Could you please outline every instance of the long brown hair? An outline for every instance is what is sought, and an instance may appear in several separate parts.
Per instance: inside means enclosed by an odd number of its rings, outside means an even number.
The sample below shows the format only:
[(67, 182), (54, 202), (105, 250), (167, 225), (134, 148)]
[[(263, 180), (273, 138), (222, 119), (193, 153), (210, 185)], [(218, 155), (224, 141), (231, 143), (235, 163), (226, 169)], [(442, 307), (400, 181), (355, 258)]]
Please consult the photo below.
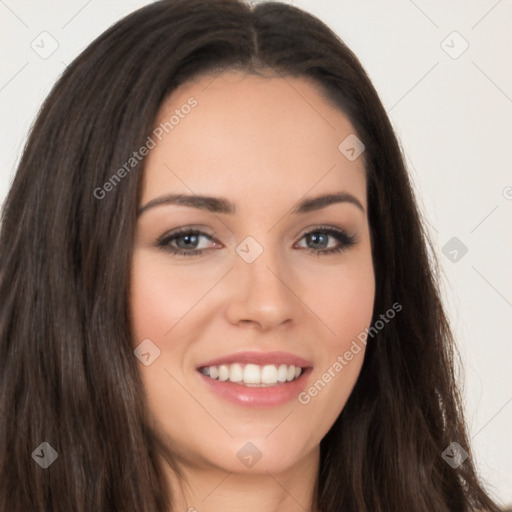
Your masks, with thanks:
[[(252, 7), (238, 0), (165, 0), (148, 5), (123, 19), (94, 41), (65, 71), (44, 104), (32, 130), (3, 210), (0, 243), (0, 510), (5, 511), (118, 511), (163, 512), (171, 509), (172, 500), (157, 458), (163, 444), (146, 423), (145, 402), (133, 347), (128, 305), (133, 238), (143, 162), (101, 199), (94, 194), (147, 139), (162, 101), (179, 85), (200, 74), (234, 68), (256, 71), (266, 69), (283, 76), (302, 76), (314, 79), (329, 98), (348, 116), (365, 146), (369, 216), (377, 287), (374, 317), (398, 300), (404, 310), (369, 342), (362, 371), (348, 403), (321, 444), (321, 463), (317, 489), (318, 508), (324, 512), (347, 511), (371, 512), (499, 510), (477, 480), (454, 377), (452, 337), (439, 296), (436, 265), (418, 212), (397, 139), (378, 96), (356, 56), (322, 22), (297, 8), (273, 2)], [(471, 455), (454, 470), (440, 455), (454, 441)], [(32, 454), (45, 441), (59, 454), (57, 460), (44, 470)]]

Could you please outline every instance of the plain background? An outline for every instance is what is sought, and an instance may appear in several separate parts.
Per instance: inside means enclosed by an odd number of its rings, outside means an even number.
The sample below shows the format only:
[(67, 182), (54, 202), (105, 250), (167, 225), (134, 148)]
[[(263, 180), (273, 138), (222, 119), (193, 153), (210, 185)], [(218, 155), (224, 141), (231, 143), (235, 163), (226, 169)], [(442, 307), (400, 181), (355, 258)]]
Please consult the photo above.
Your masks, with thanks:
[[(512, 310), (512, 152), (512, 0), (459, 0), (455, 1), (395, 0), (384, 2), (376, 0), (287, 0), (318, 16), (337, 32), (359, 58), (374, 83), (399, 137), (443, 271), (445, 298), (463, 362), (462, 373), (467, 416), (478, 467), (491, 492), (504, 502), (512, 502), (512, 328), (510, 322)], [(0, 0), (0, 46), (3, 51), (0, 72), (0, 205), (6, 195), (30, 127), (45, 97), (65, 67), (98, 35), (123, 16), (150, 2), (142, 0), (48, 0), (42, 3), (31, 0)], [(59, 45), (50, 56), (40, 54), (52, 50), (52, 45)]]

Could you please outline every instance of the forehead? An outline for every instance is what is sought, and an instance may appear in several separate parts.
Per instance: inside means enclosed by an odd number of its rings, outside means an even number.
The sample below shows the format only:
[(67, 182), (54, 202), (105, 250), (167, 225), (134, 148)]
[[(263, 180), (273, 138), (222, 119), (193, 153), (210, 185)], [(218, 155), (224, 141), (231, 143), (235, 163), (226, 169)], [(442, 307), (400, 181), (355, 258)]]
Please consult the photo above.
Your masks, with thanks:
[(348, 159), (340, 148), (342, 142), (357, 133), (344, 113), (325, 98), (317, 84), (307, 78), (264, 76), (235, 71), (227, 71), (217, 76), (205, 75), (183, 84), (170, 95), (161, 107), (154, 126), (160, 137), (154, 137), (156, 144), (146, 159), (143, 197), (149, 199), (162, 192), (175, 191), (215, 194), (267, 195), (272, 190), (279, 190), (298, 199), (314, 188), (314, 194), (344, 189), (358, 194), (363, 205), (366, 182), (363, 155), (355, 160)]

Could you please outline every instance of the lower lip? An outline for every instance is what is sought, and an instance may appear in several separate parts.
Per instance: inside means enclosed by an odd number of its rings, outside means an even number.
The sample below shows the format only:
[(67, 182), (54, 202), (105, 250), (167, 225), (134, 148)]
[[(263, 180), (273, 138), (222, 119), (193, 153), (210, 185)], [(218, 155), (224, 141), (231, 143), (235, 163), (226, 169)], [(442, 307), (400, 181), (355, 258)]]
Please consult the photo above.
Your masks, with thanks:
[(297, 379), (293, 381), (266, 387), (250, 387), (227, 381), (220, 381), (206, 376), (199, 372), (198, 373), (213, 392), (222, 398), (233, 403), (240, 406), (257, 407), (272, 407), (281, 405), (297, 398), (300, 393), (305, 388), (307, 375), (311, 372), (311, 368), (306, 368)]

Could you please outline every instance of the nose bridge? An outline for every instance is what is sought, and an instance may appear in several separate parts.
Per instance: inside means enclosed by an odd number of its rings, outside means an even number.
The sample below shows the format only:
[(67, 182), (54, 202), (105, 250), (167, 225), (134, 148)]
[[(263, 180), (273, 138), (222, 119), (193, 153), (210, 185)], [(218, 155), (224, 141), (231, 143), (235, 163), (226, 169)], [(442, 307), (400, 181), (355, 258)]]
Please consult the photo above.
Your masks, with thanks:
[(236, 323), (242, 321), (256, 323), (265, 328), (278, 325), (294, 318), (297, 300), (289, 287), (290, 273), (286, 271), (286, 267), (277, 249), (261, 244), (252, 237), (248, 237), (236, 247), (235, 271), (232, 278), (234, 282), (228, 310), (230, 315), (230, 321)]

